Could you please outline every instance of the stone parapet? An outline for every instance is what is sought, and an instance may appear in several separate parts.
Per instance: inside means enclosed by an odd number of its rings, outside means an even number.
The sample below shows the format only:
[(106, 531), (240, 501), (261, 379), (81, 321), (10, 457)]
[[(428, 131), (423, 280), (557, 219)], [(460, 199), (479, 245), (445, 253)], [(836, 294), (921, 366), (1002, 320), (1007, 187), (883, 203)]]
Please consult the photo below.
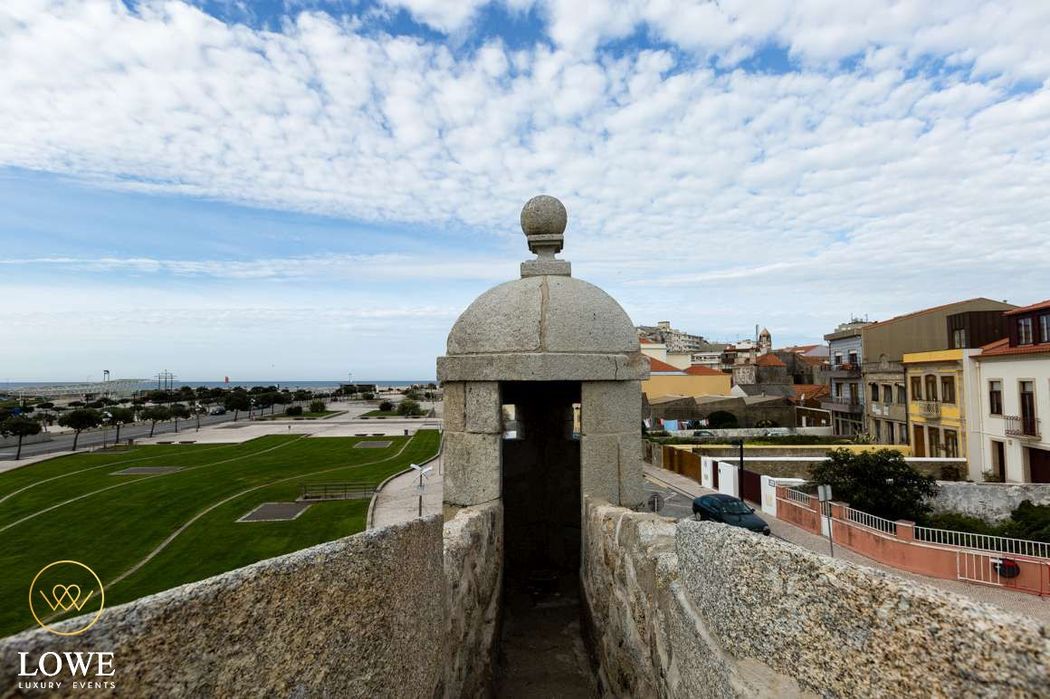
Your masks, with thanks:
[(1050, 696), (1050, 638), (1039, 624), (963, 597), (799, 549), (790, 544), (715, 523), (671, 520), (592, 501), (587, 504), (583, 582), (604, 691), (615, 696), (727, 697), (978, 696)]
[[(0, 640), (0, 696), (23, 696), (17, 688), (20, 651), (34, 658), (47, 651), (112, 651), (116, 696), (171, 697), (232, 696), (313, 696), (372, 697), (389, 695), (396, 686), (398, 696), (429, 698), (443, 685), (448, 652), (445, 633), (445, 575), (442, 558), (442, 524), (438, 516), (363, 533), (267, 560), (105, 610), (98, 623), (80, 636), (59, 637), (41, 630), (29, 631)], [(84, 692), (72, 688), (72, 676), (56, 676), (64, 685), (57, 695), (83, 696)]]

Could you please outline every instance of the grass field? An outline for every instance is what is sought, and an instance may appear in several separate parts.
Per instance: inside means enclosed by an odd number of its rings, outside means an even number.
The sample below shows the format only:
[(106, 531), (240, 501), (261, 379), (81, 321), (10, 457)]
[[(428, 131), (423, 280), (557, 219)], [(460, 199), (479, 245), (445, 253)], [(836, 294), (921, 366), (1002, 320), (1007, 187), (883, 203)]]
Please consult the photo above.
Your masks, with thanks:
[[(381, 449), (352, 447), (357, 442), (372, 438), (310, 438), (294, 435), (266, 436), (240, 444), (142, 446), (118, 453), (85, 453), (50, 460), (0, 474), (0, 556), (5, 572), (0, 578), (0, 637), (34, 625), (25, 597), (34, 574), (47, 563), (63, 559), (81, 560), (103, 579), (107, 607), (281, 554), (364, 530), (368, 500), (317, 502), (296, 519), (284, 522), (238, 523), (237, 519), (263, 502), (295, 500), (303, 483), (346, 481), (379, 483), (383, 478), (436, 455), (439, 445), (438, 431), (422, 430), (412, 437), (386, 437), (391, 446)], [(173, 466), (182, 470), (164, 475), (111, 475), (116, 471), (139, 466)]]

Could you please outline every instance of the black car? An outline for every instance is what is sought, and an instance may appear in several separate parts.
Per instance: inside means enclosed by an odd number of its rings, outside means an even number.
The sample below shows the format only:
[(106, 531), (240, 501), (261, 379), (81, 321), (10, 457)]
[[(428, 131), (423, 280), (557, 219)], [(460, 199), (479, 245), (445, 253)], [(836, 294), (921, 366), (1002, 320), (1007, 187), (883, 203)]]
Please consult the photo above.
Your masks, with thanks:
[(770, 528), (762, 519), (754, 514), (755, 510), (738, 498), (724, 494), (708, 494), (696, 498), (693, 502), (694, 519), (709, 520), (743, 528), (766, 535), (770, 535)]

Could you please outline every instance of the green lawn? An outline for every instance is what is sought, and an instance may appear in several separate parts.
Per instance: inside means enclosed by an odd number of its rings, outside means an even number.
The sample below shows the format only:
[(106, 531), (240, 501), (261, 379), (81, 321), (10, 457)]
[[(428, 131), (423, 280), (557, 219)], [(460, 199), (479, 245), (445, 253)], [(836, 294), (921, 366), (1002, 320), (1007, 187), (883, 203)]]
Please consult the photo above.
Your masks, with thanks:
[(395, 411), (389, 411), (373, 410), (362, 414), (361, 417), (397, 417), (400, 415)]
[[(51, 561), (70, 558), (93, 567), (105, 584), (107, 607), (250, 563), (364, 530), (368, 500), (316, 503), (297, 519), (285, 522), (237, 523), (237, 519), (262, 502), (294, 500), (302, 483), (346, 480), (376, 482), (438, 452), (439, 433), (430, 429), (409, 437), (387, 437), (393, 443), (385, 449), (354, 449), (353, 444), (366, 438), (309, 438), (293, 435), (267, 436), (236, 445), (144, 445), (125, 452), (71, 455), (0, 474), (0, 559), (6, 566), (0, 581), (0, 637), (33, 625), (25, 600), (26, 590), (35, 572)], [(165, 475), (111, 475), (130, 466), (179, 466), (183, 470)], [(144, 565), (127, 576), (127, 572), (192, 519), (191, 523)]]

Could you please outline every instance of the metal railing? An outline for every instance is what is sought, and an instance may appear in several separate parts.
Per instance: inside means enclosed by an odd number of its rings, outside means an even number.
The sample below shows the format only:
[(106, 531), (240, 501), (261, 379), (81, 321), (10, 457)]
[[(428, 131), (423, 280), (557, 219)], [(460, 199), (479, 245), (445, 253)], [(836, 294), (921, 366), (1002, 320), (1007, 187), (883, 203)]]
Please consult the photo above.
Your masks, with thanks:
[(807, 507), (811, 509), (815, 509), (812, 503), (817, 499), (813, 496), (802, 491), (791, 488), (786, 490), (787, 494), (787, 499)]
[(320, 483), (302, 484), (300, 488), (300, 500), (339, 500), (372, 498), (376, 490), (376, 484), (359, 482), (336, 482), (332, 483)]
[(885, 533), (896, 535), (896, 523), (892, 520), (884, 518), (862, 511), (847, 507), (845, 509), (845, 517), (847, 521), (864, 527)]
[(1040, 420), (1031, 416), (1005, 416), (1005, 435), (1021, 438), (1036, 439), (1040, 439)]
[(923, 400), (915, 400), (914, 403), (917, 406), (919, 414), (925, 417), (939, 417), (941, 412), (941, 403), (937, 401)]
[(1016, 555), (1050, 559), (1050, 543), (1005, 537), (916, 526), (914, 530), (915, 541), (951, 546), (965, 549), (1006, 553)]

